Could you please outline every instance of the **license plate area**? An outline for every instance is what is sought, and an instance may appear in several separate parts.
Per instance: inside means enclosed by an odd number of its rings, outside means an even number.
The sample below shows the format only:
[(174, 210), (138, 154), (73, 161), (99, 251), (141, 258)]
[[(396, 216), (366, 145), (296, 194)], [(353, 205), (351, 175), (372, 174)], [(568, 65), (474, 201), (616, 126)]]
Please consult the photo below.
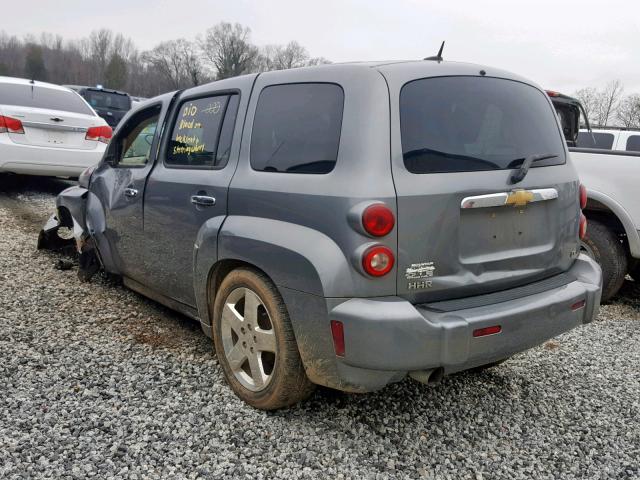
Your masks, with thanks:
[(66, 137), (68, 134), (64, 132), (49, 130), (47, 133), (47, 143), (55, 145), (64, 145), (67, 139)]
[(555, 242), (554, 229), (555, 225), (554, 218), (550, 213), (549, 202), (538, 202), (521, 207), (505, 206), (475, 209), (460, 209), (459, 248), (460, 260), (466, 263), (477, 263), (521, 256), (528, 256), (546, 251), (552, 248)]

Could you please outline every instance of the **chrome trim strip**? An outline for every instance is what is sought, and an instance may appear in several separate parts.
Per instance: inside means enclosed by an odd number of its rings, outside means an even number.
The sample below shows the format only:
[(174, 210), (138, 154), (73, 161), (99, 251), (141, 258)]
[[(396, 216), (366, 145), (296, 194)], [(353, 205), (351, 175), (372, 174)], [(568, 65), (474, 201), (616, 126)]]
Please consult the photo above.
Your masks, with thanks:
[(83, 127), (66, 125), (52, 124), (41, 122), (26, 121), (22, 121), (23, 126), (27, 127), (31, 127), (52, 130), (73, 132), (82, 133), (87, 131), (89, 127)]
[[(483, 195), (465, 197), (461, 203), (461, 209), (498, 207), (501, 206), (509, 205), (507, 202), (510, 195), (516, 191), (512, 192), (501, 192)], [(523, 192), (529, 192), (532, 196), (527, 203), (558, 199), (558, 191), (554, 188), (547, 188), (545, 189), (524, 190)]]

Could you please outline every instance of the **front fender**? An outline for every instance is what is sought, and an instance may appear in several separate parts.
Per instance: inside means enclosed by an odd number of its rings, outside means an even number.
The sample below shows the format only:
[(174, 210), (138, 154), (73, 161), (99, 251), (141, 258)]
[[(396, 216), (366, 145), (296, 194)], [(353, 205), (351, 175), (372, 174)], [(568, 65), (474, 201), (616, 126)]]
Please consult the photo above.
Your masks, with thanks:
[[(86, 188), (78, 186), (72, 186), (62, 191), (56, 198), (56, 206), (58, 218), (63, 225), (70, 228), (76, 225), (86, 232), (85, 215), (86, 199), (89, 192)], [(65, 210), (70, 214), (71, 218), (65, 218), (66, 214), (61, 212)], [(74, 225), (68, 224), (72, 220)]]

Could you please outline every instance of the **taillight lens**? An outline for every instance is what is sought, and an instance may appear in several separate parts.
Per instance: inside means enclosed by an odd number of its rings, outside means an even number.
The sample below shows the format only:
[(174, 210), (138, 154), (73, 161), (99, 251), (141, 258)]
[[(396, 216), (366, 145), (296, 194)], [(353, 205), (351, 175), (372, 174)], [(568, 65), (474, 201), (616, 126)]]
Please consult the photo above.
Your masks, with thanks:
[(376, 277), (384, 276), (392, 270), (395, 261), (393, 253), (387, 246), (377, 245), (366, 250), (363, 256), (362, 262), (364, 270), (370, 275)]
[(585, 238), (587, 231), (587, 219), (583, 213), (580, 214), (579, 233), (579, 237), (581, 240)]
[(587, 190), (585, 186), (581, 184), (580, 183), (579, 190), (579, 194), (580, 208), (582, 209), (586, 208), (587, 202)]
[(96, 127), (90, 127), (87, 131), (85, 138), (91, 141), (99, 141), (104, 143), (108, 143), (112, 136), (113, 132), (111, 126), (98, 126)]
[(364, 228), (366, 232), (373, 236), (380, 237), (387, 235), (393, 229), (395, 222), (394, 214), (385, 204), (375, 204), (366, 208), (363, 213), (362, 222)]
[(0, 115), (0, 133), (25, 134), (24, 130), (21, 120), (10, 117)]

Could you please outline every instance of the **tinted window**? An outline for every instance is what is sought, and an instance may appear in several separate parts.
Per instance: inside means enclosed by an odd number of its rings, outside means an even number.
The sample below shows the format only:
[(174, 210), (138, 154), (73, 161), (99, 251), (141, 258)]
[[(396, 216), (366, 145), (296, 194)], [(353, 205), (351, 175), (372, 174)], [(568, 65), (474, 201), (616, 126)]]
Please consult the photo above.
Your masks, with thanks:
[(251, 140), (251, 166), (256, 170), (277, 172), (323, 174), (331, 171), (336, 163), (340, 137), (343, 109), (344, 95), (340, 86), (333, 84), (288, 84), (267, 87), (260, 94), (255, 116)]
[(212, 96), (183, 102), (178, 110), (167, 152), (166, 164), (170, 166), (177, 166), (203, 168), (211, 168), (216, 167), (216, 153), (221, 130), (229, 96)]
[(156, 131), (157, 125), (159, 119), (160, 107), (157, 106), (141, 112), (130, 119), (118, 135), (115, 143), (118, 153), (117, 164), (120, 166), (142, 166), (146, 165), (150, 158), (152, 145)]
[(125, 95), (101, 91), (89, 90), (85, 90), (83, 94), (86, 101), (95, 109), (119, 110), (126, 111), (131, 108), (130, 98)]
[(585, 132), (580, 132), (578, 136), (577, 146), (581, 148), (590, 148), (611, 150), (613, 145), (614, 139), (614, 135), (609, 133)]
[(28, 85), (0, 83), (0, 105), (4, 105), (21, 106), (79, 113), (93, 116), (94, 112), (90, 109), (77, 93), (67, 90), (61, 90), (50, 88)]
[(640, 152), (640, 135), (633, 135), (628, 138), (626, 145), (626, 149), (627, 151), (631, 151)]
[(405, 167), (413, 173), (457, 172), (514, 168), (519, 166), (527, 156), (538, 154), (554, 154), (558, 157), (537, 162), (534, 166), (541, 166), (561, 164), (565, 162), (564, 141), (558, 129), (554, 111), (543, 93), (534, 88), (519, 82), (492, 78), (466, 77), (441, 77), (414, 81), (403, 86), (400, 97), (400, 109), (402, 144)]

